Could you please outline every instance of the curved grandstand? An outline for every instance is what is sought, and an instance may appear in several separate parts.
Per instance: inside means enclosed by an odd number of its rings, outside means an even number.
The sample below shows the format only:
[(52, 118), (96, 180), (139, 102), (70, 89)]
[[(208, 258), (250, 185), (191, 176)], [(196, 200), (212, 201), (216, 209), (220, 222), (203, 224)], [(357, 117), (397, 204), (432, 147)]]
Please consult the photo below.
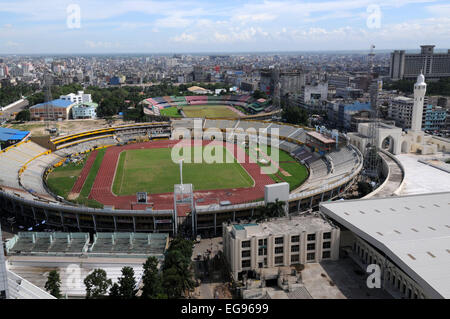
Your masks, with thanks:
[[(173, 96), (160, 97), (150, 98), (143, 101), (145, 106), (144, 111), (148, 115), (165, 115), (170, 116), (185, 115), (185, 117), (227, 118), (240, 117), (245, 116), (242, 111), (251, 114), (256, 114), (262, 112), (270, 113), (274, 110), (274, 106), (271, 106), (268, 101), (263, 99), (255, 100), (249, 95), (224, 95), (222, 96), (181, 96), (177, 97)], [(201, 108), (204, 105), (205, 109)], [(181, 110), (179, 114), (177, 111)]]
[[(112, 192), (112, 176), (119, 160), (119, 153), (125, 149), (161, 148), (170, 147), (175, 143), (169, 139), (177, 136), (177, 130), (181, 128), (192, 131), (195, 137), (194, 124), (200, 122), (202, 131), (228, 131), (224, 145), (235, 145), (240, 135), (250, 128), (256, 129), (260, 134), (249, 135), (248, 139), (261, 142), (268, 137), (278, 135), (280, 140), (280, 149), (308, 168), (308, 177), (302, 184), (292, 189), (289, 198), (289, 211), (294, 212), (304, 211), (318, 206), (320, 202), (330, 200), (340, 196), (354, 183), (362, 169), (363, 158), (360, 152), (345, 140), (328, 152), (320, 154), (313, 149), (308, 138), (308, 133), (304, 128), (272, 122), (235, 120), (182, 119), (169, 122), (158, 122), (128, 125), (90, 131), (52, 139), (28, 138), (0, 153), (0, 205), (3, 210), (14, 215), (21, 224), (33, 226), (42, 223), (69, 231), (98, 231), (173, 232), (182, 224), (193, 228), (198, 233), (220, 234), (222, 223), (242, 219), (250, 219), (257, 216), (259, 207), (263, 206), (264, 186), (276, 181), (261, 174), (257, 163), (242, 166), (255, 183), (248, 188), (198, 191), (194, 193), (195, 205), (193, 211), (188, 209), (175, 215), (173, 194), (152, 194), (148, 204), (138, 204), (135, 196), (121, 198)], [(76, 204), (52, 193), (45, 182), (47, 175), (56, 167), (79, 154), (103, 151), (107, 159), (102, 162), (99, 172), (88, 192), (89, 198), (102, 202), (104, 208), (92, 208)], [(205, 144), (211, 143), (211, 138), (205, 133)], [(82, 178), (87, 178), (87, 173), (81, 173)], [(81, 191), (82, 185), (73, 186)]]

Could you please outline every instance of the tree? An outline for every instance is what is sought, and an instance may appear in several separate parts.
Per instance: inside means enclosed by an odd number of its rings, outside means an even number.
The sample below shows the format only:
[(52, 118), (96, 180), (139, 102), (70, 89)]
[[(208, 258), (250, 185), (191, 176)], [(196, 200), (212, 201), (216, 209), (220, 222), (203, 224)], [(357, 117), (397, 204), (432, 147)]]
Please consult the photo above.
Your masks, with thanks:
[(259, 90), (255, 90), (252, 96), (253, 96), (253, 98), (257, 100), (263, 98), (263, 99), (267, 99), (267, 95), (266, 93)]
[(179, 275), (178, 270), (174, 267), (167, 269), (164, 271), (163, 280), (163, 285), (168, 297), (169, 298), (174, 299), (179, 298), (182, 296), (183, 290), (183, 280), (181, 276)]
[(31, 114), (29, 110), (21, 110), (16, 116), (16, 121), (30, 121), (31, 119)]
[(298, 107), (292, 106), (289, 106), (285, 107), (282, 113), (282, 117), (287, 123), (296, 124), (301, 125), (299, 124), (306, 125), (307, 123), (308, 117), (306, 111)]
[(285, 216), (285, 212), (284, 207), (286, 203), (283, 201), (279, 201), (277, 198), (276, 201), (271, 203), (268, 203), (264, 206), (259, 209), (259, 212), (260, 220), (271, 218), (274, 218), (281, 217)]
[(120, 297), (119, 286), (117, 283), (114, 283), (110, 289), (109, 292), (109, 297), (113, 299), (118, 299)]
[(173, 239), (166, 253), (163, 268), (163, 287), (169, 298), (181, 298), (185, 292), (192, 290), (194, 286), (194, 282), (192, 279), (192, 273), (190, 268), (192, 253), (192, 241), (179, 237)]
[(135, 298), (137, 291), (137, 289), (135, 289), (136, 285), (137, 284), (134, 276), (134, 272), (133, 268), (127, 266), (122, 268), (122, 277), (119, 278), (119, 294), (121, 298), (127, 299), (131, 299)]
[(107, 292), (112, 283), (111, 279), (108, 279), (105, 270), (101, 269), (96, 269), (84, 279), (84, 283), (86, 287), (86, 299), (92, 298), (96, 298), (104, 296)]
[(62, 297), (60, 289), (61, 285), (61, 281), (59, 273), (55, 270), (54, 270), (50, 272), (48, 276), (47, 281), (45, 284), (45, 288), (47, 292), (48, 292), (53, 296), (59, 299)]
[(143, 267), (144, 270), (142, 280), (143, 284), (142, 293), (142, 298), (147, 299), (155, 299), (158, 294), (162, 293), (162, 284), (161, 277), (158, 270), (158, 262), (157, 258), (153, 257), (149, 257), (144, 264)]

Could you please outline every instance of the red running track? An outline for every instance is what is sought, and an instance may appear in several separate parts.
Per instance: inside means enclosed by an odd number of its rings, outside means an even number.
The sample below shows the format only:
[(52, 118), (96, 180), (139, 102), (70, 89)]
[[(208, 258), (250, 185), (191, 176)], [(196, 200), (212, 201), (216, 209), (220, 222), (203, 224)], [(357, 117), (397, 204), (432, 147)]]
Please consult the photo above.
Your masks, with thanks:
[[(148, 194), (148, 204), (136, 204), (136, 196), (117, 196), (112, 193), (112, 187), (116, 169), (120, 153), (125, 150), (167, 148), (171, 148), (180, 141), (159, 141), (111, 147), (107, 149), (93, 185), (89, 198), (97, 201), (105, 205), (113, 206), (117, 209), (133, 210), (144, 210), (148, 207), (152, 207), (157, 210), (166, 209), (173, 209), (173, 193), (157, 194)], [(239, 163), (245, 169), (255, 182), (254, 186), (250, 188), (242, 188), (215, 190), (199, 191), (194, 192), (194, 196), (195, 200), (202, 199), (201, 205), (216, 204), (220, 201), (228, 200), (233, 204), (244, 203), (264, 198), (264, 186), (275, 183), (268, 175), (262, 173), (258, 163), (251, 163), (249, 157), (244, 150), (234, 144), (217, 142), (201, 141), (196, 141), (205, 145), (212, 143), (224, 145), (236, 158), (245, 158), (245, 163)]]
[(71, 191), (71, 193), (79, 194), (81, 191), (83, 187), (91, 168), (93, 165), (97, 156), (98, 152), (99, 151), (95, 151), (90, 154), (86, 163), (82, 170), (82, 171)]

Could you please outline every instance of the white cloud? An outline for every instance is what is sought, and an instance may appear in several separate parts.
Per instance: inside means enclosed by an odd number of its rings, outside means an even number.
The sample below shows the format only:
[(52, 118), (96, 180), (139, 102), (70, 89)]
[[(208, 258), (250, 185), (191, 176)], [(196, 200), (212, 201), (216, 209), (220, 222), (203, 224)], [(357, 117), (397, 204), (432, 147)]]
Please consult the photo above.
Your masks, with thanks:
[(116, 42), (110, 42), (98, 41), (94, 41), (86, 40), (85, 43), (86, 46), (92, 49), (107, 49), (118, 48), (121, 46), (120, 43)]
[(185, 33), (181, 33), (183, 34), (173, 37), (171, 40), (175, 42), (192, 42), (196, 41), (196, 37), (194, 35)]

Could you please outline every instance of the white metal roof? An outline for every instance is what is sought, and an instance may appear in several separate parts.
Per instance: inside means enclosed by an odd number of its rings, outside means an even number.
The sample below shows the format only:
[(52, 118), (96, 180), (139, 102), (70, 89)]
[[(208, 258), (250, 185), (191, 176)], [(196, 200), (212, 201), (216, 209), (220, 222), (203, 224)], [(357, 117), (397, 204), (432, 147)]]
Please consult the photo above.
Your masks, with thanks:
[(321, 204), (321, 211), (382, 251), (425, 290), (428, 296), (435, 298), (450, 298), (450, 192), (363, 200), (343, 201)]

